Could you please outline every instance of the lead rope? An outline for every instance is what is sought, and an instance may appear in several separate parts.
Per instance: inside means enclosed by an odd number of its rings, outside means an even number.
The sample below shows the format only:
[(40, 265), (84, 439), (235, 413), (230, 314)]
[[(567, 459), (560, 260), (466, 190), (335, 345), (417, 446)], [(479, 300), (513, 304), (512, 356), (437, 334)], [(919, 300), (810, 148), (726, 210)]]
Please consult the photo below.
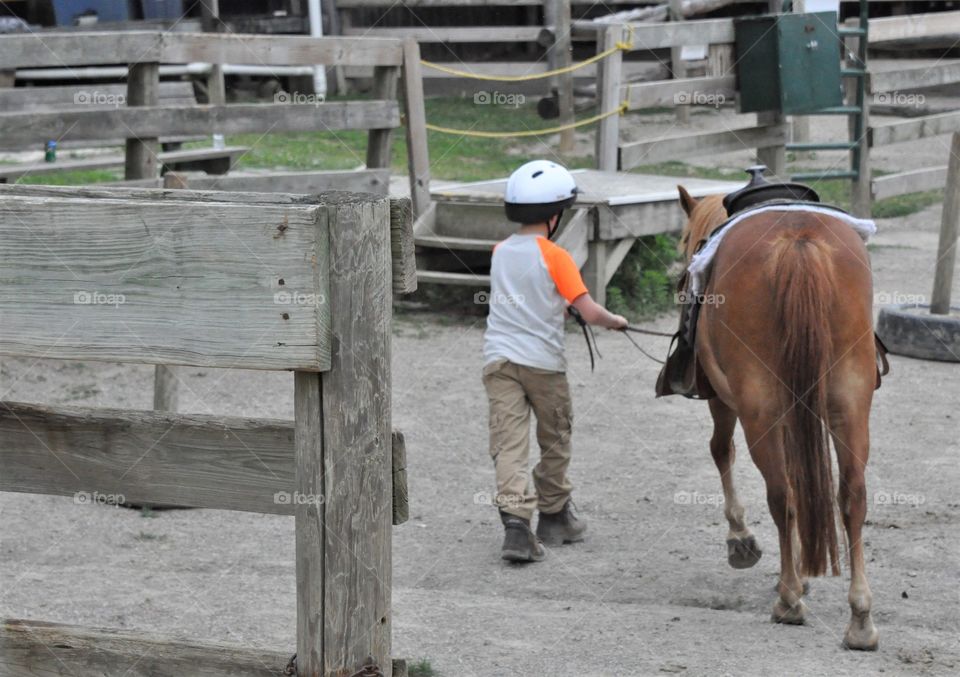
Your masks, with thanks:
[(594, 350), (596, 350), (596, 357), (602, 358), (591, 326), (584, 319), (579, 311), (572, 305), (567, 308), (569, 315), (580, 325), (583, 332), (590, 358), (591, 368), (592, 373), (595, 369), (595, 365)]

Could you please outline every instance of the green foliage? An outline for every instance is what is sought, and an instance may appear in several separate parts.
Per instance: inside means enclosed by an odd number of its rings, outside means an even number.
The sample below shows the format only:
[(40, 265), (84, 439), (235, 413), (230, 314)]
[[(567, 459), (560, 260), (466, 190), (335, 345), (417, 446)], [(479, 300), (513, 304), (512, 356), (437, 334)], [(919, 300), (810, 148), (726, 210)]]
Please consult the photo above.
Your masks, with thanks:
[(676, 278), (670, 271), (681, 258), (677, 248), (678, 236), (662, 234), (638, 238), (607, 287), (607, 307), (612, 311), (634, 319), (648, 318), (672, 309), (675, 303), (674, 294)]
[(906, 216), (921, 211), (929, 206), (939, 203), (945, 198), (942, 189), (919, 193), (914, 193), (888, 198), (875, 203), (873, 209), (873, 218), (893, 218)]
[(438, 677), (439, 673), (435, 671), (428, 659), (423, 658), (418, 661), (408, 665), (408, 673), (409, 677)]

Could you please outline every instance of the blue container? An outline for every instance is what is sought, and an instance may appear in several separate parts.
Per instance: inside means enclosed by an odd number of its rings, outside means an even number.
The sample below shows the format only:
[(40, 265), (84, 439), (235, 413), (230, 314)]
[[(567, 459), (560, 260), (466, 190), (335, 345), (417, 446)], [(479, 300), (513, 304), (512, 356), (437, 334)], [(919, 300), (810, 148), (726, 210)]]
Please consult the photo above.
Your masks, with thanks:
[(162, 19), (179, 20), (183, 15), (183, 0), (142, 0), (142, 6), (144, 19)]
[(66, 26), (75, 25), (77, 17), (94, 12), (98, 18), (98, 23), (116, 21), (126, 21), (130, 19), (130, 14), (127, 0), (53, 0), (53, 7), (57, 25)]

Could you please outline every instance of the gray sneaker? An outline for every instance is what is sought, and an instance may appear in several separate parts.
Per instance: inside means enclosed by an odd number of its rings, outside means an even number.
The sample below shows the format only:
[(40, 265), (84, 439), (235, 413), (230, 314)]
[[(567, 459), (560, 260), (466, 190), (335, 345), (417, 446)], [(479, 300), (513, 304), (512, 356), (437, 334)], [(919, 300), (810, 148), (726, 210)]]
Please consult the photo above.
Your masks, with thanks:
[(538, 539), (548, 546), (555, 547), (567, 543), (583, 541), (587, 527), (586, 522), (576, 516), (572, 500), (568, 499), (561, 510), (556, 513), (549, 514), (540, 512), (536, 534)]
[(530, 521), (514, 515), (500, 511), (501, 519), (505, 528), (505, 536), (501, 552), (502, 559), (514, 562), (530, 562), (542, 560), (545, 556), (545, 550), (534, 534), (530, 527)]

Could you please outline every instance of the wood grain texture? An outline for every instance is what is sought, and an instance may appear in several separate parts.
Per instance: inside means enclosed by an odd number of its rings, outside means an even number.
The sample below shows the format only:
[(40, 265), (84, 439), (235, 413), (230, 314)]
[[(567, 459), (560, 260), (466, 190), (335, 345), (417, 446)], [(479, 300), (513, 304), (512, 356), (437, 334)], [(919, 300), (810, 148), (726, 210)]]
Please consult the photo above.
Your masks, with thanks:
[[(616, 109), (621, 104), (620, 95), (623, 52), (618, 49), (602, 62), (599, 69), (598, 80), (598, 105), (601, 113)], [(598, 125), (595, 142), (596, 146), (597, 169), (607, 171), (615, 171), (619, 169), (617, 148), (619, 144), (620, 128), (618, 115), (611, 115), (601, 120)], [(622, 37), (623, 31), (621, 26), (609, 26), (599, 33), (597, 47), (598, 52), (614, 47)]]
[(146, 106), (134, 108), (121, 107), (107, 110), (72, 109), (57, 111), (22, 113), (0, 113), (0, 138), (13, 137), (28, 139), (96, 140), (116, 137), (119, 133), (131, 138), (147, 138), (175, 135), (208, 135), (214, 133), (233, 134), (267, 132), (283, 132), (337, 131), (349, 129), (379, 129), (399, 126), (399, 109), (397, 101), (362, 101), (332, 102), (320, 104), (234, 104), (223, 106)]
[(158, 411), (145, 411), (0, 402), (0, 491), (72, 496), (81, 504), (95, 496), (122, 495), (128, 503), (167, 504), (288, 515), (294, 513), (292, 504), (274, 496), (279, 492), (294, 492), (294, 426), (292, 421), (211, 416)]
[(620, 167), (625, 171), (641, 165), (696, 155), (701, 155), (705, 152), (715, 153), (773, 146), (786, 143), (786, 127), (781, 124), (676, 135), (651, 140), (626, 143), (620, 147)]
[(735, 77), (731, 75), (717, 77), (702, 77), (629, 84), (621, 87), (621, 100), (629, 102), (630, 110), (659, 107), (671, 107), (679, 105), (705, 105), (697, 102), (708, 102), (706, 106), (718, 101), (718, 106), (725, 100), (733, 101), (736, 95)]
[(420, 49), (416, 41), (408, 39), (403, 42), (403, 99), (411, 196), (415, 219), (425, 214), (431, 205), (430, 186), (430, 165), (427, 141), (423, 85), (420, 63)]
[[(369, 130), (366, 158), (366, 168), (390, 168), (392, 156), (392, 127), (378, 129)], [(395, 100), (397, 96), (398, 79), (401, 68), (394, 66), (376, 66), (374, 70), (371, 97), (380, 100)]]
[(325, 585), (324, 592), (324, 674), (353, 674), (370, 655), (386, 671), (390, 666), (392, 484), (390, 347), (392, 315), (392, 301), (389, 200), (365, 196), (327, 208), (331, 260), (329, 301), (333, 350), (330, 371), (320, 375), (323, 419), (323, 483), (326, 498), (323, 518)]
[(154, 31), (113, 31), (75, 33), (44, 33), (42, 40), (33, 35), (11, 35), (0, 37), (0, 62), (7, 68), (28, 68), (141, 63), (149, 62), (170, 63), (208, 62), (213, 63), (248, 63), (260, 65), (400, 65), (402, 58), (401, 41), (382, 38), (363, 39), (338, 37), (314, 38), (307, 36), (271, 36), (228, 33), (178, 33)]
[[(99, 108), (115, 108), (118, 101), (123, 102), (126, 98), (127, 88), (125, 84), (75, 84), (69, 85), (13, 88), (6, 90), (0, 89), (0, 110), (7, 112), (88, 106)], [(165, 81), (160, 83), (158, 94), (160, 100), (169, 105), (192, 105), (196, 104), (193, 88), (189, 81)]]
[(943, 207), (942, 211), (933, 289), (931, 297), (930, 310), (931, 314), (948, 315), (951, 311), (951, 294), (956, 265), (956, 253), (958, 238), (960, 231), (960, 132), (952, 135)]
[(406, 465), (406, 451), (404, 434), (395, 430), (392, 435), (392, 524), (396, 526), (405, 523), (409, 517), (409, 504)]
[(392, 276), (393, 292), (399, 294), (406, 294), (416, 291), (417, 285), (415, 243), (411, 200), (407, 198), (391, 198), (390, 203)]
[(960, 111), (952, 111), (952, 112), (922, 117), (894, 123), (873, 126), (869, 128), (868, 138), (870, 147), (876, 147), (953, 133), (960, 130)]
[(0, 677), (50, 677), (54, 675), (69, 675), (73, 677), (99, 677), (122, 674), (126, 677), (183, 677), (187, 675), (198, 677), (275, 677), (282, 674), (292, 651), (261, 651), (233, 645), (187, 642), (117, 630), (105, 630), (27, 620), (4, 619), (0, 625)]
[(149, 200), (31, 197), (0, 192), (0, 341), (0, 354), (40, 357), (242, 368), (322, 370), (328, 368), (330, 347), (327, 332), (326, 280), (328, 265), (325, 225), (317, 222), (321, 206)]
[[(158, 135), (153, 137), (126, 138), (125, 167), (124, 179), (131, 180), (155, 177), (160, 169), (157, 154), (160, 149)], [(156, 106), (159, 100), (159, 63), (139, 63), (130, 65), (127, 86), (127, 105), (131, 107)]]

